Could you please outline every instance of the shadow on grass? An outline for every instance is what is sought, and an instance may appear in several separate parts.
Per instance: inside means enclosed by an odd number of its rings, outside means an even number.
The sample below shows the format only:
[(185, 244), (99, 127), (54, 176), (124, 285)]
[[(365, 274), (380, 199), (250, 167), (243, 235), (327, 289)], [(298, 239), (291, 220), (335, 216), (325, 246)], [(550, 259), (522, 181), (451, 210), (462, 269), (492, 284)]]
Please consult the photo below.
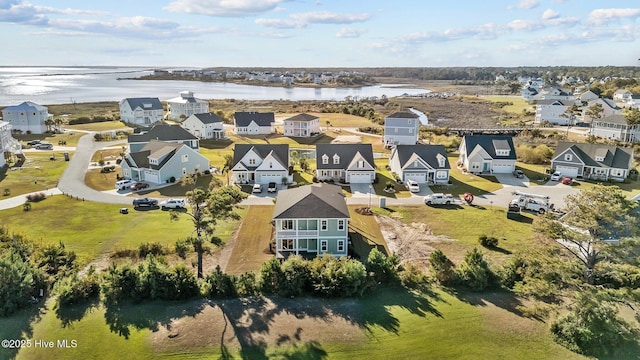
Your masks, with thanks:
[[(33, 338), (33, 324), (38, 322), (45, 313), (47, 309), (42, 300), (38, 304), (30, 305), (27, 308), (20, 310), (16, 313), (10, 316), (1, 318), (0, 325), (0, 339), (4, 340), (31, 339)], [(17, 357), (19, 349), (17, 348), (3, 348), (0, 351), (0, 359), (14, 359)]]
[(79, 321), (88, 313), (92, 311), (99, 306), (99, 300), (95, 299), (95, 300), (69, 306), (57, 307), (55, 311), (56, 316), (61, 322), (63, 328), (71, 327), (73, 323)]
[[(520, 317), (525, 317), (525, 313), (521, 309), (525, 306), (520, 299), (511, 292), (502, 290), (478, 292), (474, 292), (461, 288), (445, 288), (444, 290), (455, 296), (460, 300), (475, 306), (485, 306), (491, 304), (508, 311)], [(527, 314), (529, 318), (531, 318), (544, 323), (544, 318), (538, 315)]]
[(494, 246), (490, 247), (486, 246), (488, 247), (483, 247), (486, 249), (492, 251), (498, 252), (503, 254), (508, 255), (512, 254), (512, 252), (506, 249), (502, 248), (498, 246), (492, 247)]

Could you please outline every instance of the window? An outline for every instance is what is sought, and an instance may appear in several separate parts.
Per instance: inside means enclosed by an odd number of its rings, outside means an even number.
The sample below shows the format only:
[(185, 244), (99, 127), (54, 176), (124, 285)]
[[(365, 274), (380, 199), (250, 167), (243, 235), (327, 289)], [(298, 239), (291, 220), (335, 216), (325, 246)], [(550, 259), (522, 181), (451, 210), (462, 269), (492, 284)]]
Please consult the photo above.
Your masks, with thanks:
[(443, 157), (438, 157), (438, 161), (439, 167), (445, 167), (445, 165), (446, 159)]
[(344, 252), (344, 240), (338, 240), (337, 245), (337, 251), (340, 252)]
[(281, 242), (281, 250), (294, 250), (294, 239), (282, 239)]
[(327, 220), (321, 220), (321, 230), (326, 231), (327, 229)]
[(189, 157), (188, 154), (183, 154), (181, 158), (182, 162), (187, 162), (189, 161)]
[(273, 168), (273, 164), (271, 161), (269, 164), (269, 168)]
[(320, 251), (323, 252), (327, 252), (328, 250), (328, 244), (327, 240), (321, 240), (320, 247)]
[(322, 164), (328, 164), (329, 162), (329, 158), (325, 153), (322, 157)]
[(158, 164), (158, 160), (154, 158), (150, 158), (149, 161), (150, 164), (156, 164), (156, 165)]
[(186, 168), (182, 168), (182, 175), (186, 175), (187, 173), (187, 172)]
[(290, 230), (294, 229), (293, 226), (293, 220), (282, 220), (281, 223), (281, 229), (284, 230)]
[(413, 134), (413, 128), (409, 128), (409, 133), (412, 134)]
[(416, 168), (420, 165), (419, 164), (418, 160), (414, 160), (413, 167), (417, 167)]
[(412, 123), (412, 119), (408, 119), (408, 125), (411, 125)]
[(567, 161), (572, 161), (572, 156), (573, 158), (572, 154), (568, 154), (568, 153), (564, 155), (564, 160)]
[(343, 220), (338, 220), (338, 230), (344, 230), (345, 226), (345, 221)]
[(611, 176), (618, 177), (622, 177), (624, 173), (624, 170), (620, 169), (612, 169), (611, 172)]
[(253, 159), (249, 159), (249, 165), (254, 165), (256, 164), (256, 160), (252, 158)]
[(445, 171), (437, 171), (436, 174), (436, 178), (439, 179), (446, 179), (448, 177), (448, 173)]
[(364, 162), (365, 161), (361, 160), (359, 162), (358, 160), (357, 167), (360, 168), (364, 168)]
[(336, 153), (333, 157), (333, 164), (339, 164), (340, 162), (340, 158)]

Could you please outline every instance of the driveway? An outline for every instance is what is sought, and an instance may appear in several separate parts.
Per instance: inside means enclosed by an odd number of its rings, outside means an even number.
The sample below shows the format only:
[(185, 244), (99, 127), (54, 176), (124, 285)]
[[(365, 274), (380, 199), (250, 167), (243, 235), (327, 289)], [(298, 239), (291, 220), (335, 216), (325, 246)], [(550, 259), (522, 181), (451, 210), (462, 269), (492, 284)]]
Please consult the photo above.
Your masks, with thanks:
[(350, 188), (352, 195), (352, 197), (357, 198), (369, 198), (370, 194), (374, 197), (376, 196), (375, 194), (375, 190), (371, 188), (373, 186), (370, 184), (364, 183), (360, 183), (356, 184), (352, 183), (351, 185), (350, 183)]

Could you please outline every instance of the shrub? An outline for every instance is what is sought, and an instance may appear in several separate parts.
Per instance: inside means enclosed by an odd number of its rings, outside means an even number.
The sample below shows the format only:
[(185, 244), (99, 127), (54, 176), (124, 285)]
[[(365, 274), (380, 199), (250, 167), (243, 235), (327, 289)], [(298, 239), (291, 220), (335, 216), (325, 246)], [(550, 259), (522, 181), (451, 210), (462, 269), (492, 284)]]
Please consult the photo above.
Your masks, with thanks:
[(210, 299), (219, 298), (228, 298), (233, 297), (237, 295), (235, 284), (236, 281), (234, 276), (223, 273), (219, 265), (218, 265), (214, 271), (206, 277), (206, 282), (208, 286), (208, 290), (206, 294)]
[(282, 263), (280, 267), (282, 276), (279, 282), (278, 293), (283, 296), (292, 297), (301, 295), (310, 288), (310, 272), (307, 261), (306, 261), (300, 256), (290, 256), (287, 260)]
[(11, 193), (10, 189), (9, 188), (5, 188), (3, 192), (4, 197), (5, 196), (9, 196)]
[(175, 244), (175, 251), (178, 256), (183, 259), (186, 259), (186, 254), (189, 250), (191, 245), (189, 241), (184, 239), (180, 240), (177, 240)]
[(44, 200), (46, 197), (46, 195), (42, 192), (38, 192), (40, 193), (34, 193), (26, 195), (26, 197), (27, 201), (32, 202), (36, 202)]
[(436, 249), (430, 254), (429, 258), (429, 262), (431, 267), (434, 272), (435, 277), (440, 284), (446, 285), (452, 283), (455, 279), (454, 263), (440, 250)]
[(160, 255), (166, 255), (168, 250), (159, 243), (144, 243), (138, 246), (138, 258), (145, 259), (149, 255), (159, 256)]
[(369, 253), (366, 264), (366, 270), (373, 277), (375, 281), (384, 284), (389, 284), (396, 283), (399, 279), (399, 275), (402, 270), (398, 256), (396, 255), (387, 256), (375, 248), (373, 248)]
[(337, 258), (330, 255), (325, 255), (313, 259), (311, 263), (311, 279), (314, 292), (318, 295), (326, 297), (345, 297), (358, 296), (362, 294), (366, 288), (365, 285), (367, 276), (365, 266), (359, 261), (345, 257)]
[(495, 237), (488, 236), (483, 234), (484, 235), (479, 236), (478, 242), (479, 240), (479, 242), (483, 247), (494, 248), (498, 246), (498, 239)]
[(254, 296), (259, 294), (258, 280), (254, 273), (244, 273), (237, 277), (235, 286), (236, 288), (237, 295), (243, 297)]
[(281, 268), (280, 263), (277, 259), (271, 258), (270, 260), (262, 264), (260, 272), (259, 288), (263, 294), (275, 294), (280, 284), (280, 280), (282, 277), (282, 272)]
[(492, 284), (494, 276), (483, 257), (483, 254), (476, 248), (474, 248), (467, 252), (463, 261), (456, 270), (458, 283), (474, 291), (482, 291)]
[(30, 211), (32, 207), (32, 206), (29, 202), (25, 202), (23, 205), (23, 211)]
[(428, 287), (429, 283), (429, 279), (418, 267), (411, 263), (408, 263), (403, 266), (403, 269), (400, 273), (400, 278), (402, 285), (410, 289), (424, 290)]
[(98, 276), (92, 272), (84, 278), (78, 278), (77, 275), (63, 279), (56, 284), (55, 290), (58, 295), (57, 301), (59, 306), (66, 306), (84, 303), (98, 298), (100, 293), (100, 285)]

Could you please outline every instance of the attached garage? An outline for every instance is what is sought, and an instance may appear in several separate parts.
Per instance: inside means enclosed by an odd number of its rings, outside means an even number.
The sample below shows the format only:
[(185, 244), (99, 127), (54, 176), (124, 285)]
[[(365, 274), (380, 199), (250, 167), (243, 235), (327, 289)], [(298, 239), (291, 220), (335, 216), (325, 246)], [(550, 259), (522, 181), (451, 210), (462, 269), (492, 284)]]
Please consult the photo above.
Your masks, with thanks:
[(404, 181), (413, 180), (419, 183), (423, 183), (427, 182), (427, 176), (426, 172), (418, 173), (409, 173), (405, 172), (404, 175)]
[(577, 177), (579, 173), (579, 169), (578, 167), (568, 166), (557, 165), (555, 169), (555, 171), (559, 172), (564, 176), (566, 176)]
[(270, 182), (275, 182), (278, 184), (282, 183), (282, 177), (286, 175), (280, 174), (260, 174), (260, 177), (258, 181), (255, 181), (261, 184), (267, 184)]
[(152, 183), (158, 184), (161, 182), (159, 173), (151, 171), (144, 171), (143, 176), (143, 180), (147, 182)]
[(351, 183), (372, 183), (372, 174), (368, 172), (350, 172), (348, 181)]
[(492, 173), (512, 173), (515, 169), (515, 163), (507, 162), (498, 162), (494, 161), (491, 166), (491, 169)]

